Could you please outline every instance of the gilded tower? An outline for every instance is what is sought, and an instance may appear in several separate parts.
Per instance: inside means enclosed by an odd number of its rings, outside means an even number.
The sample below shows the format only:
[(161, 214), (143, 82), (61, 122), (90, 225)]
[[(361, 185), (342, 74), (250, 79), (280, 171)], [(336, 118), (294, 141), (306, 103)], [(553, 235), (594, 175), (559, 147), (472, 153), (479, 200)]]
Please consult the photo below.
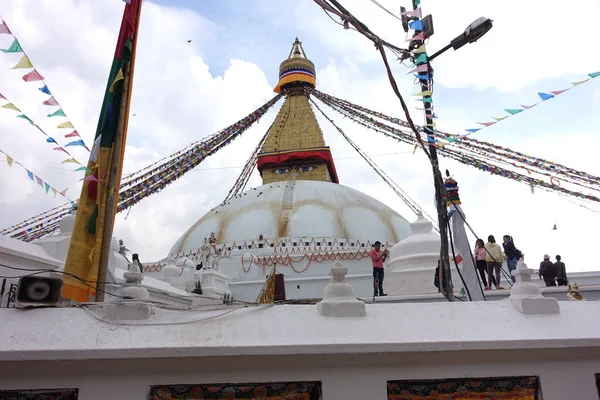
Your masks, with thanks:
[(287, 97), (268, 133), (262, 152), (258, 156), (257, 165), (263, 179), (263, 184), (281, 181), (294, 180), (312, 180), (339, 183), (329, 147), (325, 145), (323, 135), (310, 104), (306, 88), (314, 88), (316, 84), (316, 76), (314, 64), (307, 58), (301, 42), (296, 38), (289, 55), (280, 65), (279, 72), (279, 81), (274, 91), (278, 93), (282, 93)]

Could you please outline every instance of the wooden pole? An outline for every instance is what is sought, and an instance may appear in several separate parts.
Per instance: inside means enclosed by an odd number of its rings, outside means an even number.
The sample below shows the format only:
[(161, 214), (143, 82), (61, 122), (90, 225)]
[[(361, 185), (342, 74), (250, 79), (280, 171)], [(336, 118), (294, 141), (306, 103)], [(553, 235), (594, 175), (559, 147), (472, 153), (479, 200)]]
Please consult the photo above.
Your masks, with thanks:
[(139, 0), (140, 4), (138, 8), (138, 12), (136, 16), (134, 34), (132, 42), (132, 48), (131, 61), (125, 67), (121, 104), (120, 104), (118, 125), (111, 157), (111, 166), (108, 177), (107, 183), (107, 189), (106, 216), (98, 274), (98, 281), (96, 295), (96, 302), (103, 302), (105, 299), (105, 284), (108, 273), (108, 267), (112, 237), (119, 196), (120, 182), (122, 174), (123, 161), (127, 136), (130, 105), (131, 101), (133, 81), (137, 44), (137, 40), (141, 11), (142, 0)]

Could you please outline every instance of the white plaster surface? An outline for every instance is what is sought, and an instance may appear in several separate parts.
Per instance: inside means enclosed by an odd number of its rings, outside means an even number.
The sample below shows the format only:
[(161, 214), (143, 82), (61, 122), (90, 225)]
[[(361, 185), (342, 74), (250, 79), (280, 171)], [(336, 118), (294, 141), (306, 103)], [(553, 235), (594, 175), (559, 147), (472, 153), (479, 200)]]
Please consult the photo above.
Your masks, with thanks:
[[(365, 241), (395, 242), (406, 238), (410, 232), (408, 222), (393, 210), (377, 200), (361, 192), (343, 185), (317, 181), (296, 181), (294, 188), (292, 209), (288, 217), (288, 222), (283, 231), (287, 237), (345, 237)], [(261, 233), (267, 240), (280, 237), (282, 199), (288, 182), (278, 182), (257, 187), (247, 191), (224, 206), (219, 206), (210, 211), (191, 227), (172, 247), (170, 254), (200, 248), (204, 238), (209, 236), (211, 232), (216, 232), (220, 243), (241, 242), (248, 240), (257, 240)], [(310, 216), (310, 223), (304, 220)]]
[(577, 348), (579, 347), (600, 347), (600, 302), (560, 302), (561, 313), (550, 315), (523, 315), (506, 301), (495, 302), (396, 304), (382, 304), (366, 305), (367, 315), (361, 318), (328, 318), (320, 316), (315, 305), (282, 305), (242, 308), (216, 318), (223, 310), (178, 312), (156, 309), (145, 323), (159, 325), (119, 327), (96, 320), (84, 310), (75, 308), (30, 310), (0, 309), (0, 360), (45, 360), (135, 357), (174, 357), (307, 354), (355, 354), (384, 352), (401, 353), (476, 350)]

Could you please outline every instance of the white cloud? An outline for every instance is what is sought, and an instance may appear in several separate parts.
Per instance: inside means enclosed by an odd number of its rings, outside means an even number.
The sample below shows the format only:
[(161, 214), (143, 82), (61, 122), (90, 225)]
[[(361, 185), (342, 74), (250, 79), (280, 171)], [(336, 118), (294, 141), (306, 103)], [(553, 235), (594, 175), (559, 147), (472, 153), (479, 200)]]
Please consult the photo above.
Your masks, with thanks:
[[(224, 46), (214, 33), (227, 29), (193, 12), (146, 2), (142, 19), (133, 101), (124, 172), (134, 171), (240, 119), (273, 96), (272, 88), (275, 78), (264, 76), (264, 66), (233, 58), (222, 76), (216, 76), (203, 57), (210, 46)], [(439, 48), (480, 14), (496, 19), (496, 26), (482, 41), (436, 60), (437, 82), (447, 86), (512, 90), (538, 79), (588, 72), (599, 64), (597, 52), (587, 51), (578, 63), (556, 62), (555, 49), (566, 49), (582, 55), (583, 41), (569, 39), (573, 35), (557, 28), (559, 12), (538, 1), (524, 4), (511, 0), (498, 5), (472, 1), (461, 3), (462, 10), (449, 9), (451, 3), (435, 0), (424, 3), (425, 11), (435, 13), (436, 34), (429, 48)], [(72, 0), (14, 1), (0, 4), (0, 11), (14, 30), (88, 144), (92, 142), (118, 30), (122, 5), (121, 0)], [(556, 196), (537, 190), (532, 196), (529, 187), (443, 160), (441, 168), (449, 168), (459, 182), (466, 215), (481, 236), (512, 234), (520, 248), (535, 262), (543, 252), (561, 252), (571, 270), (592, 269), (586, 249), (594, 245), (591, 227), (600, 223), (599, 217)], [(262, 121), (237, 140), (161, 192), (134, 207), (125, 221), (125, 213), (118, 215), (115, 233), (146, 261), (160, 259), (188, 227), (225, 197), (240, 171), (242, 166), (276, 114), (272, 110)], [(377, 54), (370, 43), (356, 33), (345, 31), (326, 17), (310, 0), (284, 6), (278, 1), (260, 1), (259, 15), (292, 15), (289, 21), (302, 37), (306, 51), (329, 62), (318, 66), (318, 89), (394, 116), (402, 116), (400, 106), (390, 88)], [(431, 168), (421, 152), (412, 155), (412, 148), (355, 125), (325, 106), (324, 111), (408, 193), (434, 216)], [(51, 151), (43, 136), (8, 111), (0, 109), (0, 147), (60, 189), (69, 187), (72, 198), (79, 196), (79, 175), (65, 171), (61, 155)], [(503, 145), (597, 174), (594, 152), (600, 142), (591, 132), (579, 131), (558, 137), (555, 131), (528, 137), (501, 137)], [(380, 180), (322, 117), (318, 118), (336, 159), (341, 182), (379, 199), (412, 220), (413, 216), (402, 202)], [(26, 179), (25, 171), (0, 165), (0, 223), (3, 227), (60, 204)], [(0, 92), (12, 99), (54, 136), (62, 138), (53, 121), (48, 121), (36, 83), (22, 83), (19, 70), (0, 75)], [(398, 21), (388, 17), (370, 3), (356, 0), (343, 3), (372, 29), (390, 41), (401, 44), (405, 37)], [(458, 103), (444, 112), (447, 118), (439, 125), (445, 129), (457, 130), (472, 122)], [(582, 3), (582, 36), (598, 37), (596, 24), (584, 24), (597, 9), (593, 2)], [(393, 66), (403, 94), (416, 92), (410, 79), (403, 78), (405, 68)], [(19, 57), (1, 54), (0, 70), (7, 71)], [(264, 18), (264, 30), (283, 23), (280, 19)], [(397, 2), (379, 0), (394, 12)], [(74, 149), (80, 161), (88, 157), (84, 150)], [(413, 119), (419, 123), (423, 117), (413, 108)], [(261, 184), (255, 172), (249, 185)], [(271, 49), (284, 57), (289, 49)], [(559, 226), (558, 232), (549, 232), (554, 222)], [(240, 36), (239, 42), (245, 44), (251, 39)], [(524, 66), (535, 74), (524, 74)]]

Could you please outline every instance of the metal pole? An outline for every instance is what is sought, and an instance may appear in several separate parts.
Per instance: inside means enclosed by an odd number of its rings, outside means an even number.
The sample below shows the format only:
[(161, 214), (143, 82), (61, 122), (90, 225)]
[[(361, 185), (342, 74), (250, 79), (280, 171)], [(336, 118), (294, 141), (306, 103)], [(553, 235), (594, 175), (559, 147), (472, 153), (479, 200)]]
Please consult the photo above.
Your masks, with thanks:
[[(450, 301), (454, 300), (450, 266), (449, 253), (447, 215), (447, 209), (445, 203), (445, 192), (443, 180), (438, 161), (434, 125), (432, 95), (425, 95), (423, 105), (425, 116), (425, 124), (424, 129), (427, 135), (427, 139), (432, 162), (432, 168), (434, 180), (435, 192), (435, 201), (438, 217), (438, 222), (441, 242), (440, 257), (442, 261), (443, 268), (440, 268), (440, 279), (442, 291), (445, 297)], [(429, 60), (417, 63), (417, 66), (425, 64), (429, 65), (428, 72), (419, 72), (418, 74), (423, 77), (420, 82), (422, 92), (430, 91), (431, 89), (428, 84), (430, 80), (424, 75), (429, 75), (433, 73), (429, 64)], [(412, 0), (413, 10), (419, 8), (420, 0)], [(415, 42), (415, 47), (420, 47), (424, 43), (421, 39)], [(414, 36), (417, 36), (422, 31), (416, 30)]]

